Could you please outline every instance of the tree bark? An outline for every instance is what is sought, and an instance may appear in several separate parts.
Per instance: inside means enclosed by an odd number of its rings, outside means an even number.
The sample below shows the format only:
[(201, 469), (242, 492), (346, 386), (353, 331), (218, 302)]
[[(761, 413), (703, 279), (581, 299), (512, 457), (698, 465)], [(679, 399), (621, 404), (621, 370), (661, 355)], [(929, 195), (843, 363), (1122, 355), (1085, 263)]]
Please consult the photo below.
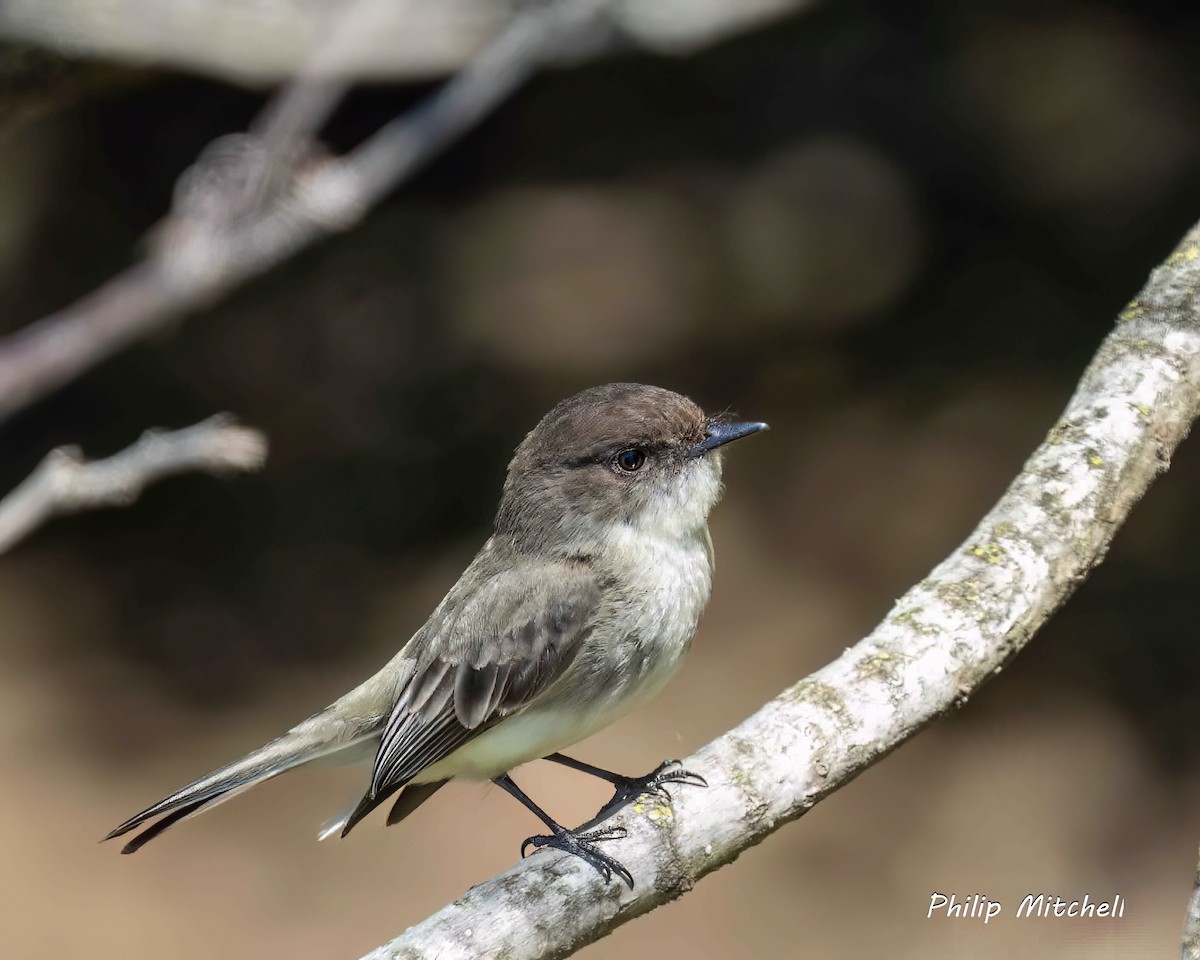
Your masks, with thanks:
[(1199, 859), (1192, 893), (1187, 906), (1181, 952), (1181, 960), (1200, 960), (1200, 859)]

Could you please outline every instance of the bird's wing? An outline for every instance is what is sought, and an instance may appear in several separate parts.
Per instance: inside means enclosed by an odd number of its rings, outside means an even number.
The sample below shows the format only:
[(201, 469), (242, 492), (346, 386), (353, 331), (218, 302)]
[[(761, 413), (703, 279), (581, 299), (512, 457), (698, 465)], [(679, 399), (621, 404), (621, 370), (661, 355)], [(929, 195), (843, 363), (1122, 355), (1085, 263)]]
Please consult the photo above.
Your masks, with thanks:
[(474, 583), (469, 593), (449, 596), (409, 648), (417, 663), (384, 727), (373, 769), (370, 789), (344, 824), (343, 836), (367, 814), (424, 769), (442, 759), (496, 723), (527, 706), (558, 679), (575, 658), (584, 640), (590, 634), (601, 593), (593, 571), (584, 566), (548, 562), (516, 565)]

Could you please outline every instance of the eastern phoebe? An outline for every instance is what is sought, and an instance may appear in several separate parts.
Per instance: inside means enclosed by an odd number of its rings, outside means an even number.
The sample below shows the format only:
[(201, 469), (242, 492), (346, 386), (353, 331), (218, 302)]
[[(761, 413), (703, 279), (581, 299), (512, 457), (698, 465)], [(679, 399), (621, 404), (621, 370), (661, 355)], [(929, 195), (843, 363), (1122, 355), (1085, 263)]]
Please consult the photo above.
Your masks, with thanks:
[[(710, 593), (714, 557), (706, 519), (721, 495), (721, 446), (766, 428), (766, 424), (706, 416), (692, 401), (667, 389), (635, 384), (609, 384), (581, 392), (554, 407), (519, 446), (509, 466), (493, 534), (428, 620), (382, 670), (333, 704), (251, 754), (180, 789), (116, 827), (108, 840), (160, 817), (121, 850), (130, 854), (168, 827), (259, 782), (323, 756), (340, 761), (374, 758), (369, 790), (354, 807), (328, 823), (320, 835), (345, 834), (371, 810), (399, 792), (386, 823), (396, 824), (453, 777), (494, 781), (539, 817), (552, 833), (527, 839), (521, 848), (553, 847), (581, 856), (608, 880), (614, 871), (632, 886), (630, 873), (595, 846), (624, 833), (593, 827), (642, 793), (666, 794), (665, 783), (705, 783), (673, 761), (641, 778), (622, 777), (556, 753), (597, 731), (659, 692), (680, 666)], [(559, 825), (527, 797), (507, 775), (513, 767), (543, 757), (612, 782), (616, 793), (594, 819), (573, 831)]]

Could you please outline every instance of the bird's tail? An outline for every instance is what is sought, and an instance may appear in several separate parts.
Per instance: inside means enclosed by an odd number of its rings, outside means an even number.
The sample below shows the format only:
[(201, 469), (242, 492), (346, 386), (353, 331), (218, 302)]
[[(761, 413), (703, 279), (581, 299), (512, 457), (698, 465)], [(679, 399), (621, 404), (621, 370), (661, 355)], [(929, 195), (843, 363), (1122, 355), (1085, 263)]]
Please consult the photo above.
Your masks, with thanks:
[(358, 759), (364, 748), (369, 749), (378, 734), (377, 724), (340, 721), (331, 717), (332, 708), (310, 718), (288, 732), (239, 760), (220, 768), (193, 782), (130, 818), (110, 832), (105, 840), (124, 835), (152, 821), (153, 823), (126, 843), (121, 852), (129, 855), (179, 821), (222, 803), (248, 788), (293, 768), (321, 758), (337, 761)]

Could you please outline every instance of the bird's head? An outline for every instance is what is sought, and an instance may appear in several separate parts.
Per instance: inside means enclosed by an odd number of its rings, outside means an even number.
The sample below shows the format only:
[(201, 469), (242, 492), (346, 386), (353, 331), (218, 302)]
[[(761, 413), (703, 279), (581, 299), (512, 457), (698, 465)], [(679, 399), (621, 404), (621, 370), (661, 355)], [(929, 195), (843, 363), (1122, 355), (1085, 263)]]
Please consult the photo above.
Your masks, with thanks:
[(721, 494), (722, 446), (766, 428), (766, 424), (706, 416), (696, 404), (684, 396), (659, 387), (619, 383), (590, 388), (563, 401), (553, 408), (523, 440), (510, 464), (497, 520), (497, 531), (534, 545), (555, 531), (581, 537), (600, 535), (617, 524), (668, 538), (691, 535), (703, 526)]

